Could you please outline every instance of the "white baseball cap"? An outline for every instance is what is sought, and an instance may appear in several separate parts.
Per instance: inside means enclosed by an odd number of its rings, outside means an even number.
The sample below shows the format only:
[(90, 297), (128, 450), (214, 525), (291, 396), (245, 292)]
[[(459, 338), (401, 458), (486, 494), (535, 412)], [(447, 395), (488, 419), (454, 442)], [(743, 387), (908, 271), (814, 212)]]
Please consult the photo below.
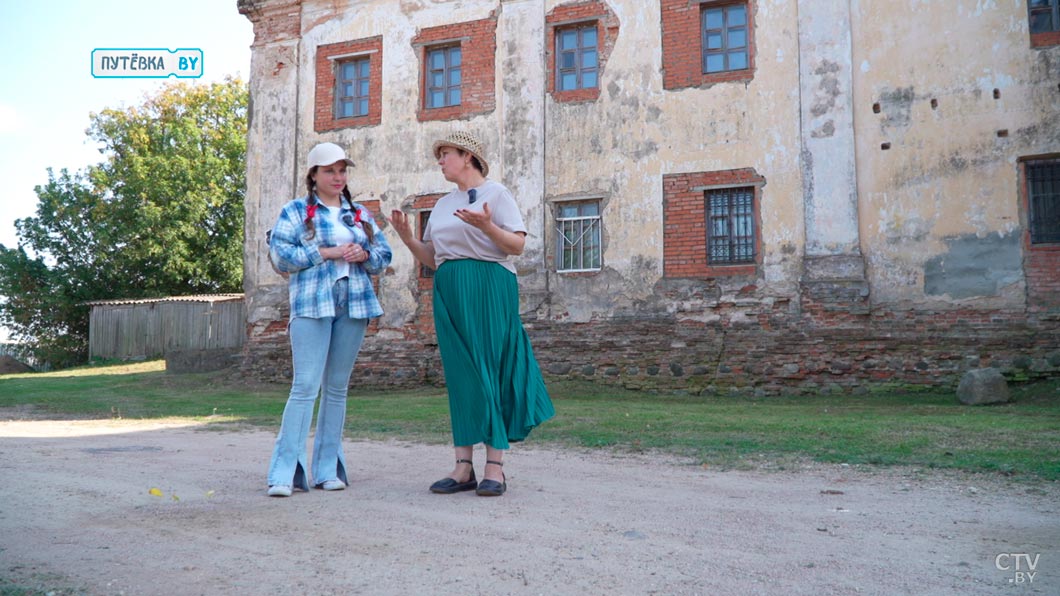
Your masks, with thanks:
[(334, 143), (327, 142), (316, 145), (309, 153), (307, 159), (307, 170), (317, 166), (327, 166), (343, 160), (349, 166), (355, 166), (354, 162), (347, 157), (344, 150)]

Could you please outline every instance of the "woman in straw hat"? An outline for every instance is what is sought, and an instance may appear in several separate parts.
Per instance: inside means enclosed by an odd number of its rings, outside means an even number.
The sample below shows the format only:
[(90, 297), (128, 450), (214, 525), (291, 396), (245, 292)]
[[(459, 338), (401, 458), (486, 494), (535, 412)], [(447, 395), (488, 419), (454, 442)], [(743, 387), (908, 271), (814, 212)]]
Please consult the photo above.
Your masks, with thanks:
[(268, 496), (288, 497), (294, 488), (308, 491), (306, 443), (317, 396), (322, 393), (313, 448), (312, 485), (327, 491), (342, 490), (348, 485), (342, 442), (349, 379), (370, 318), (381, 316), (383, 311), (373, 289), (370, 276), (381, 273), (391, 263), (391, 249), (367, 209), (352, 200), (347, 184), (347, 167), (355, 165), (338, 145), (323, 142), (309, 151), (305, 180), (307, 195), (285, 204), (270, 235), (270, 258), (277, 270), (289, 274), (290, 321), (288, 326), (292, 351), (293, 381), (268, 471)]
[[(433, 143), (433, 152), (444, 178), (458, 187), (436, 202), (421, 240), (415, 239), (408, 216), (394, 209), (390, 220), (399, 236), (419, 262), (435, 270), (433, 304), (435, 325), (448, 389), (456, 465), (451, 474), (429, 487), (432, 492), (446, 494), (475, 490), (479, 496), (500, 496), (507, 490), (506, 479), (502, 469), (504, 452), (511, 442), (522, 441), (532, 429), (555, 414), (519, 314), (518, 286), (512, 256), (522, 254), (527, 229), (513, 196), (502, 184), (486, 179), (490, 169), (478, 138), (461, 130)], [(486, 445), (486, 462), (482, 482), (477, 482), (472, 460), (474, 444)]]

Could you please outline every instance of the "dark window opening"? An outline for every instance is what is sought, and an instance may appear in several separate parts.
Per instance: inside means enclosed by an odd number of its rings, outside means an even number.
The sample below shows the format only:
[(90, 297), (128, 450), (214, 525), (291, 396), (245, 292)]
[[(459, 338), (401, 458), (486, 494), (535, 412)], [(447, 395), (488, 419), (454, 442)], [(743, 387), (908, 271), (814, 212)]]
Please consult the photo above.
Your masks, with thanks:
[[(418, 233), (419, 238), (422, 242), (423, 236), (425, 231), (432, 211), (426, 210), (424, 211), (420, 211), (418, 217), (419, 224)], [(434, 274), (434, 270), (427, 266), (420, 263), (420, 270), (419, 272), (420, 278), (433, 278)]]
[(1026, 167), (1029, 212), (1030, 240), (1032, 244), (1060, 243), (1060, 160), (1028, 161)]
[(707, 231), (708, 263), (712, 265), (723, 265), (753, 263), (755, 259), (754, 187), (749, 187), (706, 190), (707, 212)]
[(1029, 22), (1030, 32), (1033, 34), (1060, 31), (1060, 0), (1028, 0)]

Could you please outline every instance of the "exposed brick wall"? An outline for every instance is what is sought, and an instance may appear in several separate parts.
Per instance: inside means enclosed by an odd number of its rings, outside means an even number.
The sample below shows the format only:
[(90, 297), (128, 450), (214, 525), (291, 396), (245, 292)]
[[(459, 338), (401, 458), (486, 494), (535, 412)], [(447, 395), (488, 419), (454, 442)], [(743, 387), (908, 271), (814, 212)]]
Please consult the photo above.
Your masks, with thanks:
[[(1023, 227), (1023, 244), (1024, 258), (1023, 265), (1026, 285), (1028, 310), (1037, 311), (1060, 311), (1060, 244), (1032, 244), (1030, 233), (1030, 215), (1031, 209), (1025, 162), (1021, 161), (1019, 165), (1019, 191), (1021, 210), (1021, 220)], [(1033, 159), (1032, 162), (1041, 159), (1048, 161), (1056, 160), (1059, 156), (1051, 155)]]
[[(495, 70), (497, 16), (495, 12), (486, 19), (426, 28), (422, 29), (412, 40), (419, 62), (419, 98), (417, 116), (418, 121), (465, 119), (475, 115), (494, 112), (496, 106), (495, 87)], [(425, 100), (426, 86), (425, 71), (427, 50), (436, 45), (461, 45), (461, 105), (427, 109)]]
[[(433, 275), (429, 276), (420, 273), (417, 277), (417, 287), (419, 292), (417, 296), (417, 309), (413, 323), (415, 335), (434, 347), (437, 343), (433, 318)], [(412, 210), (417, 222), (416, 234), (421, 240), (424, 230), (419, 224), (421, 213), (432, 210), (439, 199), (443, 197), (444, 193), (417, 195), (412, 202)], [(417, 264), (417, 270), (422, 272), (423, 266)]]
[[(381, 204), (379, 199), (356, 200), (371, 213), (377, 224), (381, 229), (385, 227), (386, 223), (380, 212)], [(366, 331), (366, 336), (371, 336), (378, 332), (380, 327), (378, 318), (370, 321)], [(379, 297), (379, 288), (380, 276), (373, 276), (372, 280), (373, 289)], [(389, 266), (382, 276), (388, 275), (392, 275), (396, 272)]]
[[(955, 387), (964, 371), (983, 366), (997, 366), (1011, 378), (1030, 380), (1060, 376), (1060, 319), (1030, 316), (1018, 312), (963, 310), (930, 312), (877, 310), (854, 316), (849, 313), (810, 318), (788, 302), (780, 300), (770, 304), (747, 305), (721, 301), (708, 309), (718, 317), (711, 322), (684, 320), (675, 314), (575, 323), (528, 319), (524, 321), (539, 363), (549, 379), (576, 378), (640, 389), (756, 395), (788, 393), (860, 392), (889, 387)], [(404, 338), (367, 337), (357, 364), (352, 385), (380, 387), (445, 383), (437, 346), (410, 330)], [(286, 381), (290, 375), (290, 353), (284, 323), (271, 323), (266, 331), (258, 330), (245, 347), (247, 373), (263, 380)]]
[(246, 16), (253, 24), (255, 46), (298, 38), (301, 33), (301, 0), (290, 0), (286, 2), (265, 2), (261, 0), (238, 0), (237, 7), (240, 13)]
[[(595, 100), (599, 97), (606, 65), (618, 37), (620, 25), (616, 15), (605, 2), (598, 0), (586, 0), (557, 6), (546, 15), (546, 26), (545, 61), (548, 71), (547, 79), (548, 91), (557, 102), (575, 102)], [(585, 27), (594, 22), (597, 30), (597, 44), (598, 60), (597, 73), (597, 87), (562, 91), (556, 91), (556, 45), (555, 32), (570, 27)]]
[(864, 391), (888, 382), (907, 386), (955, 386), (965, 371), (981, 366), (997, 366), (1014, 378), (1040, 378), (1060, 374), (1060, 322), (1030, 319), (1020, 313), (969, 311), (935, 312), (877, 311), (853, 318), (845, 314), (825, 326), (790, 310), (790, 305), (778, 301), (773, 307), (761, 306), (749, 312), (735, 304), (719, 304), (711, 310), (720, 316), (716, 322), (681, 320), (672, 316), (604, 321), (572, 325), (543, 321), (528, 322), (534, 349), (544, 371), (555, 376), (591, 379), (635, 388), (773, 394), (787, 392), (843, 392)]
[(726, 82), (752, 80), (755, 68), (755, 32), (754, 22), (757, 0), (746, 0), (748, 24), (748, 69), (707, 74), (702, 73), (703, 65), (701, 24), (701, 10), (703, 6), (741, 4), (730, 0), (699, 2), (691, 0), (661, 0), (662, 56), (664, 89), (671, 90), (709, 85)]
[(1026, 278), (1028, 307), (1032, 309), (1054, 310), (1060, 308), (1060, 245), (1031, 245), (1025, 253), (1024, 270)]
[(752, 167), (733, 170), (669, 174), (663, 176), (664, 263), (664, 277), (702, 278), (731, 275), (754, 275), (757, 265), (712, 266), (708, 263), (707, 242), (707, 218), (704, 191), (701, 187), (735, 185), (755, 186), (754, 198), (756, 243), (755, 254), (759, 260), (761, 252), (758, 239), (761, 227), (759, 219), (761, 196), (760, 188), (764, 180)]
[[(370, 38), (324, 45), (317, 47), (315, 67), (314, 125), (317, 132), (353, 127), (377, 125), (381, 123), (382, 68), (383, 46), (381, 35)], [(369, 59), (369, 106), (366, 116), (340, 118), (335, 118), (336, 68), (337, 62), (330, 57), (352, 54), (362, 55)]]
[(1030, 44), (1032, 48), (1040, 48), (1060, 45), (1060, 31), (1049, 32), (1030, 34)]

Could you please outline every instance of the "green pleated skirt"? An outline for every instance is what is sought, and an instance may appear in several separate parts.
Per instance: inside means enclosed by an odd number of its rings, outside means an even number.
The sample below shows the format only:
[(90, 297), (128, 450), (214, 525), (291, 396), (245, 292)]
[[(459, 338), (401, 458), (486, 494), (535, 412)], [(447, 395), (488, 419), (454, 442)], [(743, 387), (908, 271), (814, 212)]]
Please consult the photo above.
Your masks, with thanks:
[(555, 411), (519, 315), (517, 276), (497, 263), (466, 259), (445, 262), (437, 269), (434, 279), (433, 306), (435, 324), (448, 392), (454, 446), (468, 446), (480, 443), (499, 449), (508, 449), (510, 442), (523, 441), (532, 429), (552, 417)]

